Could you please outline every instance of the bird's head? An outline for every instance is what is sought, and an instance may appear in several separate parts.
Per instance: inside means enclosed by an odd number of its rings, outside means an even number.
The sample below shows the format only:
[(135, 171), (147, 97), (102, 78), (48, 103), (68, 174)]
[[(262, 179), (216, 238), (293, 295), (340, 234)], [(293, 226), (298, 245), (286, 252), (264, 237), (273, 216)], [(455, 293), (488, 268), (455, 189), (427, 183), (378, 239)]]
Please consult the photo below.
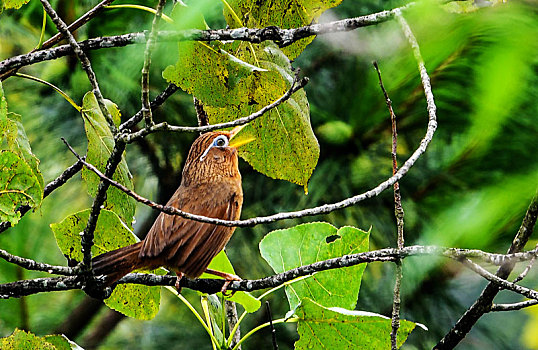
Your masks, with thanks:
[(227, 178), (239, 176), (237, 148), (252, 141), (252, 138), (238, 140), (233, 138), (247, 125), (241, 125), (230, 131), (224, 131), (208, 132), (201, 135), (195, 140), (191, 147), (183, 170), (182, 185), (188, 186), (192, 183), (205, 183), (213, 181), (218, 181)]

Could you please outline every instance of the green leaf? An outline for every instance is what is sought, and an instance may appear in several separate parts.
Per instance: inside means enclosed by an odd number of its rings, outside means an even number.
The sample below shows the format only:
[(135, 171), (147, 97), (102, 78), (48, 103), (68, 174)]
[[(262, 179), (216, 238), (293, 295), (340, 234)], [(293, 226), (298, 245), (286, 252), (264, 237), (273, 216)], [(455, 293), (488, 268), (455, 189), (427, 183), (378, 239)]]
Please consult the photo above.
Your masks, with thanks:
[(42, 199), (43, 193), (39, 181), (32, 171), (29, 165), (16, 154), (10, 151), (0, 151), (0, 221), (9, 221), (13, 226), (20, 220), (20, 212), (15, 210), (22, 205), (28, 205), (31, 207), (35, 207), (39, 205)]
[(36, 349), (45, 350), (60, 350), (83, 349), (63, 335), (48, 335), (43, 337), (39, 337), (29, 332), (22, 330), (16, 329), (10, 336), (0, 339), (0, 349), (5, 350), (32, 350)]
[[(290, 87), (295, 75), (292, 71), (290, 61), (278, 47), (271, 43), (264, 43), (260, 45), (235, 43), (225, 45), (219, 42), (206, 43), (194, 42), (179, 42), (179, 58), (176, 64), (165, 69), (163, 76), (168, 82), (173, 83), (192, 94), (202, 102), (211, 123), (227, 122), (253, 113), (280, 98)], [(305, 92), (302, 90), (295, 93), (289, 100), (250, 124), (242, 133), (255, 137), (256, 140), (241, 148), (239, 154), (258, 171), (273, 178), (282, 179), (306, 186), (319, 157), (319, 146), (310, 125), (309, 107)], [(180, 29), (185, 29), (184, 19), (198, 18), (198, 21), (190, 20), (193, 27), (205, 30), (205, 24), (196, 11), (184, 6), (176, 6), (173, 16), (176, 22), (182, 23)]]
[[(390, 349), (391, 319), (378, 314), (360, 311), (352, 311), (340, 308), (327, 308), (307, 298), (302, 301), (295, 314), (299, 317), (298, 326), (299, 339), (295, 344), (295, 349), (363, 349), (367, 350)], [(416, 325), (426, 329), (423, 325), (418, 324), (405, 320), (401, 320), (397, 338), (397, 346), (400, 348)]]
[[(3, 0), (3, 7), (6, 9), (18, 9), (22, 6), (28, 3), (31, 0)], [(0, 12), (1, 14), (1, 10)]]
[[(237, 291), (233, 296), (229, 297), (225, 297), (226, 299), (237, 303), (243, 306), (247, 312), (251, 313), (256, 311), (261, 307), (261, 302), (250, 294), (249, 292)], [(212, 269), (214, 270), (232, 274), (235, 274), (233, 267), (226, 254), (224, 250), (223, 250), (212, 260), (207, 269)], [(205, 273), (198, 278), (221, 278), (214, 275)], [(223, 293), (218, 293), (219, 297)]]
[[(96, 98), (92, 92), (87, 92), (83, 98), (82, 115), (84, 122), (86, 134), (88, 141), (87, 161), (97, 167), (100, 171), (104, 173), (108, 159), (115, 144), (114, 139), (107, 122), (98, 105)], [(135, 203), (134, 199), (118, 189), (111, 186), (107, 192), (107, 199), (103, 208), (113, 211), (131, 228), (135, 210)], [(130, 189), (133, 189), (132, 175), (129, 171), (125, 158), (122, 155), (122, 159), (113, 177), (113, 179)], [(84, 168), (82, 171), (82, 177), (86, 181), (88, 192), (91, 196), (95, 196), (97, 191), (100, 180), (98, 176), (90, 170)], [(121, 116), (120, 112), (115, 104), (111, 101), (105, 100), (108, 110), (111, 114), (116, 124), (119, 124)]]
[(330, 121), (322, 125), (316, 129), (316, 134), (323, 140), (328, 143), (336, 145), (341, 145), (346, 143), (352, 139), (353, 133), (353, 128), (348, 124), (342, 121), (334, 120), (335, 121)]
[[(159, 309), (160, 297), (160, 287), (153, 287), (131, 284), (121, 284), (116, 287), (110, 298), (104, 301), (107, 306), (130, 317), (147, 320), (154, 318)], [(98, 220), (94, 236), (94, 245), (91, 250), (94, 256), (138, 242), (136, 237), (114, 212), (107, 210), (102, 210)], [(69, 216), (59, 223), (50, 225), (61, 252), (70, 259), (81, 261), (83, 256), (81, 251), (80, 236), (86, 225), (91, 210), (87, 209)]]
[[(310, 125), (309, 105), (304, 90), (299, 90), (288, 100), (249, 124), (241, 133), (256, 139), (239, 149), (239, 155), (247, 161), (256, 170), (272, 178), (286, 180), (306, 187), (308, 181), (317, 163), (319, 156), (319, 145)], [(253, 113), (280, 98), (290, 88), (295, 76), (288, 59), (276, 45), (268, 42), (253, 46), (251, 51), (248, 47), (241, 47), (245, 50), (235, 52), (236, 56), (265, 70), (253, 73), (250, 78), (245, 81), (245, 88), (239, 89), (234, 93), (241, 95), (239, 104), (230, 104), (226, 107), (213, 106), (200, 99), (204, 103), (204, 107), (209, 117), (210, 123), (218, 123), (230, 121)]]
[(32, 154), (30, 145), (22, 124), (20, 115), (13, 113), (8, 113), (7, 104), (1, 84), (0, 85), (0, 145), (2, 174), (0, 177), (0, 221), (10, 221), (12, 225), (16, 224), (20, 218), (20, 213), (14, 211), (21, 205), (28, 205), (33, 208), (38, 207), (42, 202), (44, 184), (42, 175), (38, 168), (39, 164), (39, 160)]
[[(339, 229), (327, 223), (320, 222), (299, 225), (288, 229), (272, 231), (264, 237), (259, 246), (262, 257), (266, 260), (277, 274), (297, 267), (332, 258), (368, 251), (369, 232), (347, 226)], [(360, 264), (355, 266), (319, 272), (309, 278), (301, 280), (285, 287), (291, 310), (295, 309), (300, 303), (303, 298), (307, 297), (320, 304), (329, 307), (340, 307), (348, 309), (354, 309), (356, 304), (363, 272), (367, 264)]]
[[(228, 25), (232, 28), (246, 27), (251, 28), (261, 28), (269, 26), (277, 26), (281, 28), (296, 28), (317, 22), (321, 14), (327, 10), (340, 4), (342, 0), (308, 0), (274, 1), (238, 0), (229, 0), (228, 3), (231, 8), (224, 6), (224, 14)], [(297, 58), (307, 45), (313, 41), (314, 36), (308, 38), (302, 39), (284, 48), (283, 51), (292, 61)]]
[(79, 345), (74, 342), (70, 340), (64, 335), (63, 334), (61, 335), (47, 335), (43, 337), (47, 342), (55, 346), (57, 350), (83, 350)]

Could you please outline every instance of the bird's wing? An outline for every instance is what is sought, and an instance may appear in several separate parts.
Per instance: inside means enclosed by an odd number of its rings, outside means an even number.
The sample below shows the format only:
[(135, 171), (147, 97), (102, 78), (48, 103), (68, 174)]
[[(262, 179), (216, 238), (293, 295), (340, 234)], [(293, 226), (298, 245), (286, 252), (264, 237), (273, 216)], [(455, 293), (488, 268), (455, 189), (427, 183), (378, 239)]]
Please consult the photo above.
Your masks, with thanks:
[[(235, 228), (193, 221), (179, 216), (161, 213), (150, 230), (145, 240), (139, 257), (162, 259), (162, 264), (176, 268), (190, 276), (197, 276), (199, 270), (203, 272), (211, 260), (225, 246)], [(189, 213), (228, 220), (234, 220), (239, 218), (242, 199), (240, 195), (232, 191), (225, 193), (218, 189), (219, 193), (202, 191), (189, 191), (197, 194), (195, 199), (180, 188), (174, 197), (168, 204)]]

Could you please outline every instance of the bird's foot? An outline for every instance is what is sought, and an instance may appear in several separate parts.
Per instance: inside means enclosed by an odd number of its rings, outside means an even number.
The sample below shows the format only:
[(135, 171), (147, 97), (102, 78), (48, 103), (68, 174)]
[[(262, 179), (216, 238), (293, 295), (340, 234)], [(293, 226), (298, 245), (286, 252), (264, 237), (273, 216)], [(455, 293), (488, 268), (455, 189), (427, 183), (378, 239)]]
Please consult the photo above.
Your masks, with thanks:
[(181, 288), (180, 283), (183, 277), (184, 277), (184, 273), (176, 271), (176, 276), (177, 276), (175, 284), (175, 287), (179, 295), (181, 293), (182, 287)]
[(232, 281), (241, 281), (243, 280), (239, 277), (235, 275), (223, 272), (210, 269), (206, 269), (206, 273), (212, 274), (221, 277), (225, 279), (225, 281), (221, 289), (221, 293), (226, 297), (230, 297), (234, 295), (236, 291), (232, 291), (228, 294), (226, 293), (228, 287)]

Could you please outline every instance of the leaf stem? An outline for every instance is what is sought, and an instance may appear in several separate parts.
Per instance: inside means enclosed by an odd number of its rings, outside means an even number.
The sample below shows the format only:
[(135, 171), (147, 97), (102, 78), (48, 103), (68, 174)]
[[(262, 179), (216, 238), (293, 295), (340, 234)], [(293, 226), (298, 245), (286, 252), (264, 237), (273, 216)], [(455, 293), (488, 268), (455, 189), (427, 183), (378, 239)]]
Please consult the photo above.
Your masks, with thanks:
[(176, 289), (170, 286), (167, 286), (166, 289), (170, 291), (170, 292), (178, 297), (189, 309), (195, 316), (204, 328), (208, 334), (213, 344), (217, 344), (217, 340), (216, 339), (213, 335), (210, 329), (200, 315), (192, 305), (182, 294), (178, 293)]
[[(103, 7), (106, 9), (117, 9), (122, 8), (135, 9), (144, 11), (156, 14), (157, 11), (155, 9), (145, 6), (141, 5), (129, 4), (122, 4), (118, 5), (110, 5)], [(162, 19), (168, 23), (174, 23), (173, 19), (166, 15), (162, 14)]]
[[(271, 322), (267, 322), (263, 324), (257, 327), (256, 327), (247, 333), (236, 345), (232, 350), (237, 350), (240, 344), (247, 339), (253, 334), (259, 330), (271, 325), (271, 323)], [(294, 318), (288, 318), (290, 319), (282, 318), (277, 320), (273, 320), (272, 324), (287, 323), (297, 322), (300, 319), (296, 317)]]
[(15, 75), (19, 77), (24, 78), (38, 82), (48, 86), (52, 88), (57, 92), (68, 102), (79, 112), (83, 109), (79, 106), (75, 103), (75, 101), (59, 88), (54, 85), (53, 84), (39, 78), (29, 75), (21, 73), (15, 73)]
[(45, 30), (46, 26), (46, 22), (47, 14), (45, 10), (43, 10), (43, 16), (42, 23), (42, 27), (40, 36), (39, 41), (34, 50), (38, 50), (41, 49), (42, 46), (44, 41)]

